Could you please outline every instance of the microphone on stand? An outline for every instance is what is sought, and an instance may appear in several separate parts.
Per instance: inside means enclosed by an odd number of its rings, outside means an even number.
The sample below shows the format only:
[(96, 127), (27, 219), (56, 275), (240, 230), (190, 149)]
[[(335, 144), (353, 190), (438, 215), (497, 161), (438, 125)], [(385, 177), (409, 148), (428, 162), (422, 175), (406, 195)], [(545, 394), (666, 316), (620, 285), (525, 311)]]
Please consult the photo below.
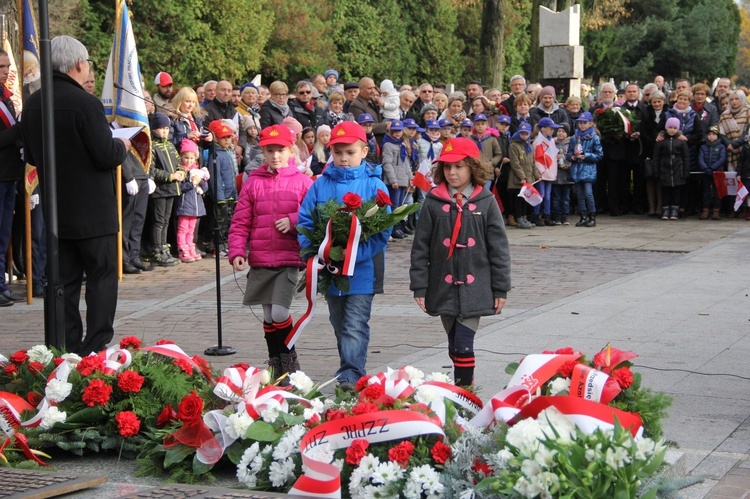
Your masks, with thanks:
[(174, 114), (180, 117), (189, 119), (190, 117), (183, 113), (172, 108), (168, 108), (164, 106), (157, 104), (152, 100), (154, 99), (149, 100), (142, 96), (134, 93), (120, 85), (119, 83), (113, 81), (113, 86), (117, 89), (121, 90), (131, 95), (144, 101), (145, 102), (149, 102), (159, 109), (171, 114)]

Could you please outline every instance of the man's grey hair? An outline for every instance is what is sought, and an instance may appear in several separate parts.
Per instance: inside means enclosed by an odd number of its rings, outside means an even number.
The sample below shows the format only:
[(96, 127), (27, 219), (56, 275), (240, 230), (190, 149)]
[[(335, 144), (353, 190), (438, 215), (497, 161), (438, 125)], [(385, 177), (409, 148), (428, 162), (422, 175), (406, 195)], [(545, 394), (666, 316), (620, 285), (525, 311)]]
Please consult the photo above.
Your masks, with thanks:
[(298, 90), (306, 86), (310, 87), (311, 91), (313, 86), (311, 80), (301, 80), (299, 81), (298, 81), (295, 87), (295, 90)]
[(511, 83), (517, 80), (522, 80), (525, 86), (526, 82), (525, 77), (521, 75), (518, 74), (511, 77), (510, 82)]
[(647, 83), (643, 88), (643, 93), (649, 93), (654, 91), (659, 89), (655, 83)]
[(400, 96), (411, 95), (412, 99), (416, 99), (416, 96), (413, 91), (409, 90), (404, 90), (399, 93)]
[(203, 86), (213, 85), (217, 85), (218, 83), (218, 81), (214, 80), (209, 80), (205, 82), (204, 82)]
[(73, 70), (78, 62), (86, 61), (89, 56), (87, 49), (81, 42), (70, 36), (64, 35), (60, 35), (52, 39), (51, 44), (51, 62), (52, 70), (61, 72), (66, 74)]
[(611, 88), (612, 91), (616, 93), (617, 92), (617, 88), (616, 87), (613, 83), (607, 82), (604, 83), (603, 82), (599, 88), (599, 93), (601, 94), (602, 91), (607, 87)]
[(426, 83), (422, 83), (419, 87), (420, 90), (424, 88), (424, 87), (428, 87), (433, 88), (433, 85), (429, 83), (425, 82)]

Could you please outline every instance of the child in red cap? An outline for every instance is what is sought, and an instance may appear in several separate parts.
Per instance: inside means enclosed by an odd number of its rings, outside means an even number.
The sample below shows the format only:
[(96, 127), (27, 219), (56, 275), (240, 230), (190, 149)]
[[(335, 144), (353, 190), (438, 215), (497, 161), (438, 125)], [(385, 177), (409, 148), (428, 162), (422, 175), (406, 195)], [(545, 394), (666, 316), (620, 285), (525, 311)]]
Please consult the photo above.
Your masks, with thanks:
[[(259, 144), (267, 163), (251, 172), (241, 191), (229, 231), (229, 259), (236, 271), (243, 271), (249, 264), (250, 268), (243, 304), (250, 306), (262, 304), (264, 320), (264, 330), (269, 356), (268, 363), (276, 377), (299, 370), (300, 366), (295, 349), (286, 347), (285, 340), (292, 329), (291, 304), (299, 269), (304, 266), (300, 253), (296, 229), (299, 207), (312, 183), (311, 179), (295, 167), (293, 162), (295, 135), (286, 125), (273, 125), (261, 131)], [(288, 384), (288, 378), (284, 378), (283, 384)]]
[(433, 177), (436, 187), (428, 192), (418, 220), (411, 254), (410, 287), (421, 310), (432, 316), (440, 316), (444, 328), (448, 336), (449, 356), (453, 360), (455, 384), (459, 386), (472, 386), (475, 365), (474, 338), (481, 316), (498, 314), (505, 304), (507, 293), (510, 289), (510, 253), (503, 218), (493, 194), (484, 188), (489, 169), (480, 161), (480, 151), (473, 140), (460, 137), (447, 141), (437, 159)]
[[(369, 320), (374, 294), (383, 292), (383, 286), (386, 245), (391, 232), (389, 228), (360, 242), (353, 276), (349, 279), (350, 287), (346, 293), (331, 285), (326, 296), (329, 312), (329, 318), (335, 332), (341, 365), (336, 373), (341, 390), (351, 391), (360, 377), (366, 374), (365, 368), (370, 335)], [(332, 129), (329, 144), (333, 161), (311, 187), (300, 208), (298, 225), (314, 232), (314, 214), (318, 207), (333, 199), (341, 203), (346, 193), (357, 193), (364, 201), (377, 197), (378, 190), (388, 191), (381, 179), (381, 167), (374, 167), (365, 161), (368, 151), (366, 132), (361, 125), (351, 122), (341, 122)], [(298, 235), (301, 248), (310, 248), (313, 244), (302, 234)], [(313, 257), (312, 252), (305, 257)]]

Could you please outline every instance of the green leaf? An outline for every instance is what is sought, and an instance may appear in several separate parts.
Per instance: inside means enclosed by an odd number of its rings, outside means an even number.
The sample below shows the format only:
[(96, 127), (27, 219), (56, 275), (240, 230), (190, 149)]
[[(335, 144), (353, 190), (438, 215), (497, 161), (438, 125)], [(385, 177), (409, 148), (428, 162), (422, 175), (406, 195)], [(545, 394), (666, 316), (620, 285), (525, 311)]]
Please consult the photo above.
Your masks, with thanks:
[(332, 246), (329, 253), (330, 260), (335, 262), (339, 262), (344, 260), (344, 252), (342, 247), (338, 246)]
[(507, 374), (514, 375), (517, 370), (520, 364), (519, 362), (513, 362), (511, 363), (510, 363), (506, 366), (505, 371)]
[(164, 462), (164, 467), (167, 468), (172, 465), (183, 461), (187, 457), (195, 452), (195, 448), (183, 444), (179, 444), (166, 450)]
[(237, 440), (230, 446), (226, 449), (225, 454), (233, 464), (237, 465), (242, 458), (242, 456), (247, 448), (245, 445), (243, 445), (241, 440)]
[(198, 458), (197, 453), (193, 459), (193, 473), (196, 475), (202, 475), (210, 472), (213, 466), (202, 463)]
[(258, 420), (252, 423), (248, 428), (245, 435), (245, 438), (261, 442), (274, 442), (280, 438), (280, 435), (276, 433), (272, 425), (263, 421)]

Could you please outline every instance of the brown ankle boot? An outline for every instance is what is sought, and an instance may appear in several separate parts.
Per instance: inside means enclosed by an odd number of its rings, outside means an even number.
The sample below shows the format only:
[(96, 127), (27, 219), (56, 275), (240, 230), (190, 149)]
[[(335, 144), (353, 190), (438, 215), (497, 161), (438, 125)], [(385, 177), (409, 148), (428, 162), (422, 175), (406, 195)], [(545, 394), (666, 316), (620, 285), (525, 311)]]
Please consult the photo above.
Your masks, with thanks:
[(720, 210), (717, 208), (713, 210), (712, 220), (719, 220), (720, 218)]
[(701, 211), (700, 218), (701, 220), (705, 220), (708, 219), (709, 214), (709, 210), (706, 208), (705, 208)]

